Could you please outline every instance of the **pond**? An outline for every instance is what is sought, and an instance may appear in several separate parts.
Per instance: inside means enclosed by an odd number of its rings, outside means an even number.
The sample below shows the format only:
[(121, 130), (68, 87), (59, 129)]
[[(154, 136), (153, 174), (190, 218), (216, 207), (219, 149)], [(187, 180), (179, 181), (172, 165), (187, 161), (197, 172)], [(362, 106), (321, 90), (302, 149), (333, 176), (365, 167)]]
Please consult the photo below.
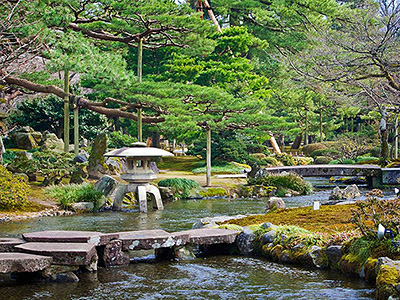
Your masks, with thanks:
[[(0, 299), (233, 299), (364, 299), (373, 299), (374, 293), (373, 287), (360, 280), (326, 271), (311, 270), (290, 266), (280, 265), (263, 259), (237, 256), (218, 256), (191, 260), (157, 263), (139, 261), (128, 266), (108, 269), (100, 268), (98, 272), (93, 274), (81, 274), (81, 281), (76, 283), (50, 284), (46, 283), (34, 284), (14, 282), (5, 277), (0, 277)], [(151, 229), (163, 229), (169, 231), (176, 231), (191, 228), (193, 223), (204, 217), (211, 216), (263, 213), (266, 205), (266, 199), (208, 199), (204, 200), (184, 200), (165, 204), (165, 211), (151, 211), (146, 214), (141, 214), (136, 211), (124, 212), (109, 212), (58, 217), (48, 217), (17, 222), (4, 223), (0, 225), (0, 236), (17, 236), (25, 232), (48, 230), (82, 230), (110, 232)], [(325, 201), (329, 196), (329, 191), (319, 190), (314, 195), (286, 198), (289, 207), (311, 205), (314, 199)]]

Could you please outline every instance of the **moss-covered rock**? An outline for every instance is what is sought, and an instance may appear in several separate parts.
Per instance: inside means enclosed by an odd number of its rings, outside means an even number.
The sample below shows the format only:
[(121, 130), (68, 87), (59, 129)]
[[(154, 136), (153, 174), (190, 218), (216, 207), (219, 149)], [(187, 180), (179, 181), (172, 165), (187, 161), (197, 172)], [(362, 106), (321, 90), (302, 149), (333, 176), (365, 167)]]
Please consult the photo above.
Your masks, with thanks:
[(223, 197), (228, 196), (229, 194), (229, 193), (226, 189), (219, 187), (215, 188), (207, 188), (204, 190), (199, 191), (199, 194), (204, 198)]
[(394, 261), (386, 257), (378, 258), (377, 265), (378, 270), (377, 274), (376, 283), (376, 299), (381, 300), (385, 300), (391, 296), (397, 298), (400, 296), (400, 265), (400, 261)]
[(93, 143), (91, 153), (89, 157), (88, 170), (89, 177), (98, 179), (102, 177), (103, 175), (107, 174), (108, 168), (105, 162), (104, 154), (106, 153), (107, 145), (107, 138), (106, 134), (101, 134), (96, 137)]
[(370, 256), (364, 264), (363, 269), (364, 277), (367, 282), (372, 282), (370, 283), (376, 282), (377, 272), (377, 259), (375, 258), (371, 258)]
[(317, 156), (314, 161), (314, 164), (329, 164), (333, 159), (333, 158), (326, 156)]
[(359, 260), (361, 259), (356, 255), (354, 254), (348, 254), (343, 256), (339, 262), (339, 267), (341, 271), (345, 274), (352, 276), (359, 276), (362, 267), (364, 262)]

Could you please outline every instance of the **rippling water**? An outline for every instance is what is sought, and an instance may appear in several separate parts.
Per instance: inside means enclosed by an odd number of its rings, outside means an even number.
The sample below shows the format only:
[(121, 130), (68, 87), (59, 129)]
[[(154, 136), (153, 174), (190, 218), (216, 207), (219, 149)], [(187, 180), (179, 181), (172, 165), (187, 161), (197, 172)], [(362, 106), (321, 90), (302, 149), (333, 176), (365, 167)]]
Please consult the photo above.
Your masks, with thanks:
[[(0, 276), (0, 299), (138, 299), (346, 299), (373, 299), (373, 288), (362, 281), (333, 273), (281, 265), (256, 258), (229, 256), (220, 256), (191, 260), (159, 263), (137, 262), (125, 267), (118, 267), (106, 269), (100, 268), (97, 273), (80, 275), (81, 282), (75, 283), (52, 284), (44, 283), (18, 283), (5, 276)], [(266, 199), (209, 199), (207, 200), (190, 200), (167, 203), (164, 211), (151, 211), (146, 214), (140, 214), (136, 211), (126, 212), (106, 212), (102, 213), (37, 219), (11, 223), (0, 224), (0, 236), (17, 236), (25, 232), (45, 230), (84, 230), (110, 232), (150, 229), (164, 229), (170, 231), (176, 231), (191, 228), (193, 223), (203, 217), (210, 216), (263, 213), (266, 205)], [(289, 206), (300, 206), (311, 205), (314, 200), (327, 201), (330, 192), (320, 191), (314, 195), (289, 198), (284, 198)]]

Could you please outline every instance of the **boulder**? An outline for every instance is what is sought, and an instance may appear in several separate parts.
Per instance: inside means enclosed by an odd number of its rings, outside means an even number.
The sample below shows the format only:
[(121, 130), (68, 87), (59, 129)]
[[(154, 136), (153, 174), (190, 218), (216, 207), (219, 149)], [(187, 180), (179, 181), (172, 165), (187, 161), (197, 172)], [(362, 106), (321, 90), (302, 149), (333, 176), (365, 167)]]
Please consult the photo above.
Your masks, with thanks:
[(49, 282), (65, 283), (66, 282), (78, 282), (79, 278), (73, 273), (79, 270), (79, 266), (72, 266), (60, 265), (52, 264), (52, 265), (41, 271), (40, 270), (40, 275), (44, 278)]
[(237, 236), (236, 243), (241, 254), (247, 256), (252, 254), (254, 250), (254, 246), (253, 243), (255, 239), (255, 234), (252, 230), (247, 227), (245, 227), (241, 233)]
[(72, 184), (80, 184), (86, 182), (86, 180), (88, 176), (87, 169), (86, 165), (77, 163), (71, 175), (69, 183)]
[(92, 202), (76, 202), (71, 204), (71, 208), (75, 211), (84, 212), (90, 212), (94, 210), (94, 203)]
[(340, 245), (333, 245), (326, 248), (326, 253), (328, 260), (328, 262), (329, 266), (333, 267), (337, 266), (340, 260), (343, 255), (342, 246)]
[(80, 154), (76, 156), (75, 157), (73, 161), (73, 163), (83, 163), (87, 162), (87, 158), (84, 155)]
[(400, 297), (400, 261), (394, 260), (389, 259), (391, 258), (385, 257), (381, 257), (377, 259), (376, 267), (377, 271), (376, 286), (376, 299), (380, 300), (381, 299), (387, 299), (390, 297), (397, 299)]
[(38, 132), (34, 133), (34, 130), (30, 127), (26, 126), (21, 128), (14, 131), (10, 134), (10, 138), (17, 148), (24, 149), (28, 150), (38, 148), (38, 142), (35, 138), (34, 136), (35, 136), (41, 139), (41, 134)]
[(105, 161), (104, 154), (106, 153), (107, 145), (107, 138), (106, 134), (99, 134), (95, 139), (92, 146), (91, 153), (90, 158), (89, 156), (88, 173), (90, 178), (96, 178), (96, 179), (100, 178), (107, 173), (108, 169), (107, 164), (106, 166)]
[(280, 209), (284, 209), (286, 208), (286, 204), (285, 203), (282, 199), (283, 198), (277, 197), (270, 197), (270, 198), (267, 202), (267, 204), (265, 212), (267, 212), (271, 210)]
[(353, 199), (361, 196), (360, 192), (357, 186), (358, 185), (353, 184), (348, 186), (342, 190), (338, 187), (336, 187), (333, 189), (329, 199), (332, 200)]
[(319, 247), (315, 245), (311, 246), (309, 250), (303, 255), (302, 260), (306, 262), (310, 267), (314, 267), (320, 269), (326, 268), (327, 266), (326, 254), (321, 247)]
[(271, 230), (269, 231), (263, 235), (262, 240), (263, 245), (271, 243), (274, 241), (276, 234), (275, 230)]
[(41, 150), (50, 150), (58, 152), (63, 152), (64, 150), (64, 144), (63, 140), (58, 138), (54, 133), (45, 133), (44, 137), (43, 135), (43, 140), (41, 146)]
[[(102, 192), (104, 195), (106, 200), (110, 198), (114, 200), (114, 195), (116, 191), (119, 184), (119, 182), (115, 179), (110, 176), (106, 175), (104, 175), (94, 184), (94, 188), (98, 191)], [(101, 207), (106, 203), (100, 203), (99, 206)]]

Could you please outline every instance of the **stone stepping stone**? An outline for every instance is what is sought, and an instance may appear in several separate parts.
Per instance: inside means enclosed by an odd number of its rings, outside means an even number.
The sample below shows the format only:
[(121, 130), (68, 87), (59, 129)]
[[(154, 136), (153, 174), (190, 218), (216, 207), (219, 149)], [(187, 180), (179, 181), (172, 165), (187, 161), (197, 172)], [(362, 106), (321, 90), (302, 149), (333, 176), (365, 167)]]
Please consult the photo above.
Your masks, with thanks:
[(189, 234), (185, 233), (169, 233), (163, 230), (146, 230), (142, 231), (121, 232), (119, 233), (122, 244), (123, 250), (147, 250), (165, 248), (170, 248), (176, 246), (183, 246), (188, 242), (189, 238)]
[(30, 254), (13, 252), (14, 253), (0, 253), (0, 273), (26, 272), (34, 272), (42, 270), (50, 266), (52, 262), (52, 258), (48, 256), (43, 256)]
[(97, 263), (97, 254), (95, 244), (91, 243), (45, 243), (29, 242), (24, 244), (16, 246), (16, 248), (24, 252), (41, 255), (51, 256), (53, 259), (53, 264), (66, 265), (74, 266), (75, 265), (82, 265), (87, 266), (93, 263), (94, 258)]
[(100, 232), (82, 231), (41, 231), (39, 232), (26, 233), (22, 235), (25, 240), (29, 242), (38, 242), (71, 243), (92, 243), (98, 246), (106, 245), (109, 242), (114, 239), (118, 239), (118, 234), (105, 234)]
[(19, 245), (24, 243), (26, 242), (22, 239), (16, 238), (0, 238), (0, 253), (5, 252), (14, 252), (16, 251), (14, 247), (14, 246)]
[(225, 229), (209, 228), (203, 228), (201, 229), (195, 229), (184, 231), (174, 233), (177, 234), (189, 234), (190, 236), (189, 243), (197, 245), (202, 245), (223, 244), (221, 243), (227, 244), (231, 244), (235, 242), (238, 234), (241, 232), (239, 231)]

